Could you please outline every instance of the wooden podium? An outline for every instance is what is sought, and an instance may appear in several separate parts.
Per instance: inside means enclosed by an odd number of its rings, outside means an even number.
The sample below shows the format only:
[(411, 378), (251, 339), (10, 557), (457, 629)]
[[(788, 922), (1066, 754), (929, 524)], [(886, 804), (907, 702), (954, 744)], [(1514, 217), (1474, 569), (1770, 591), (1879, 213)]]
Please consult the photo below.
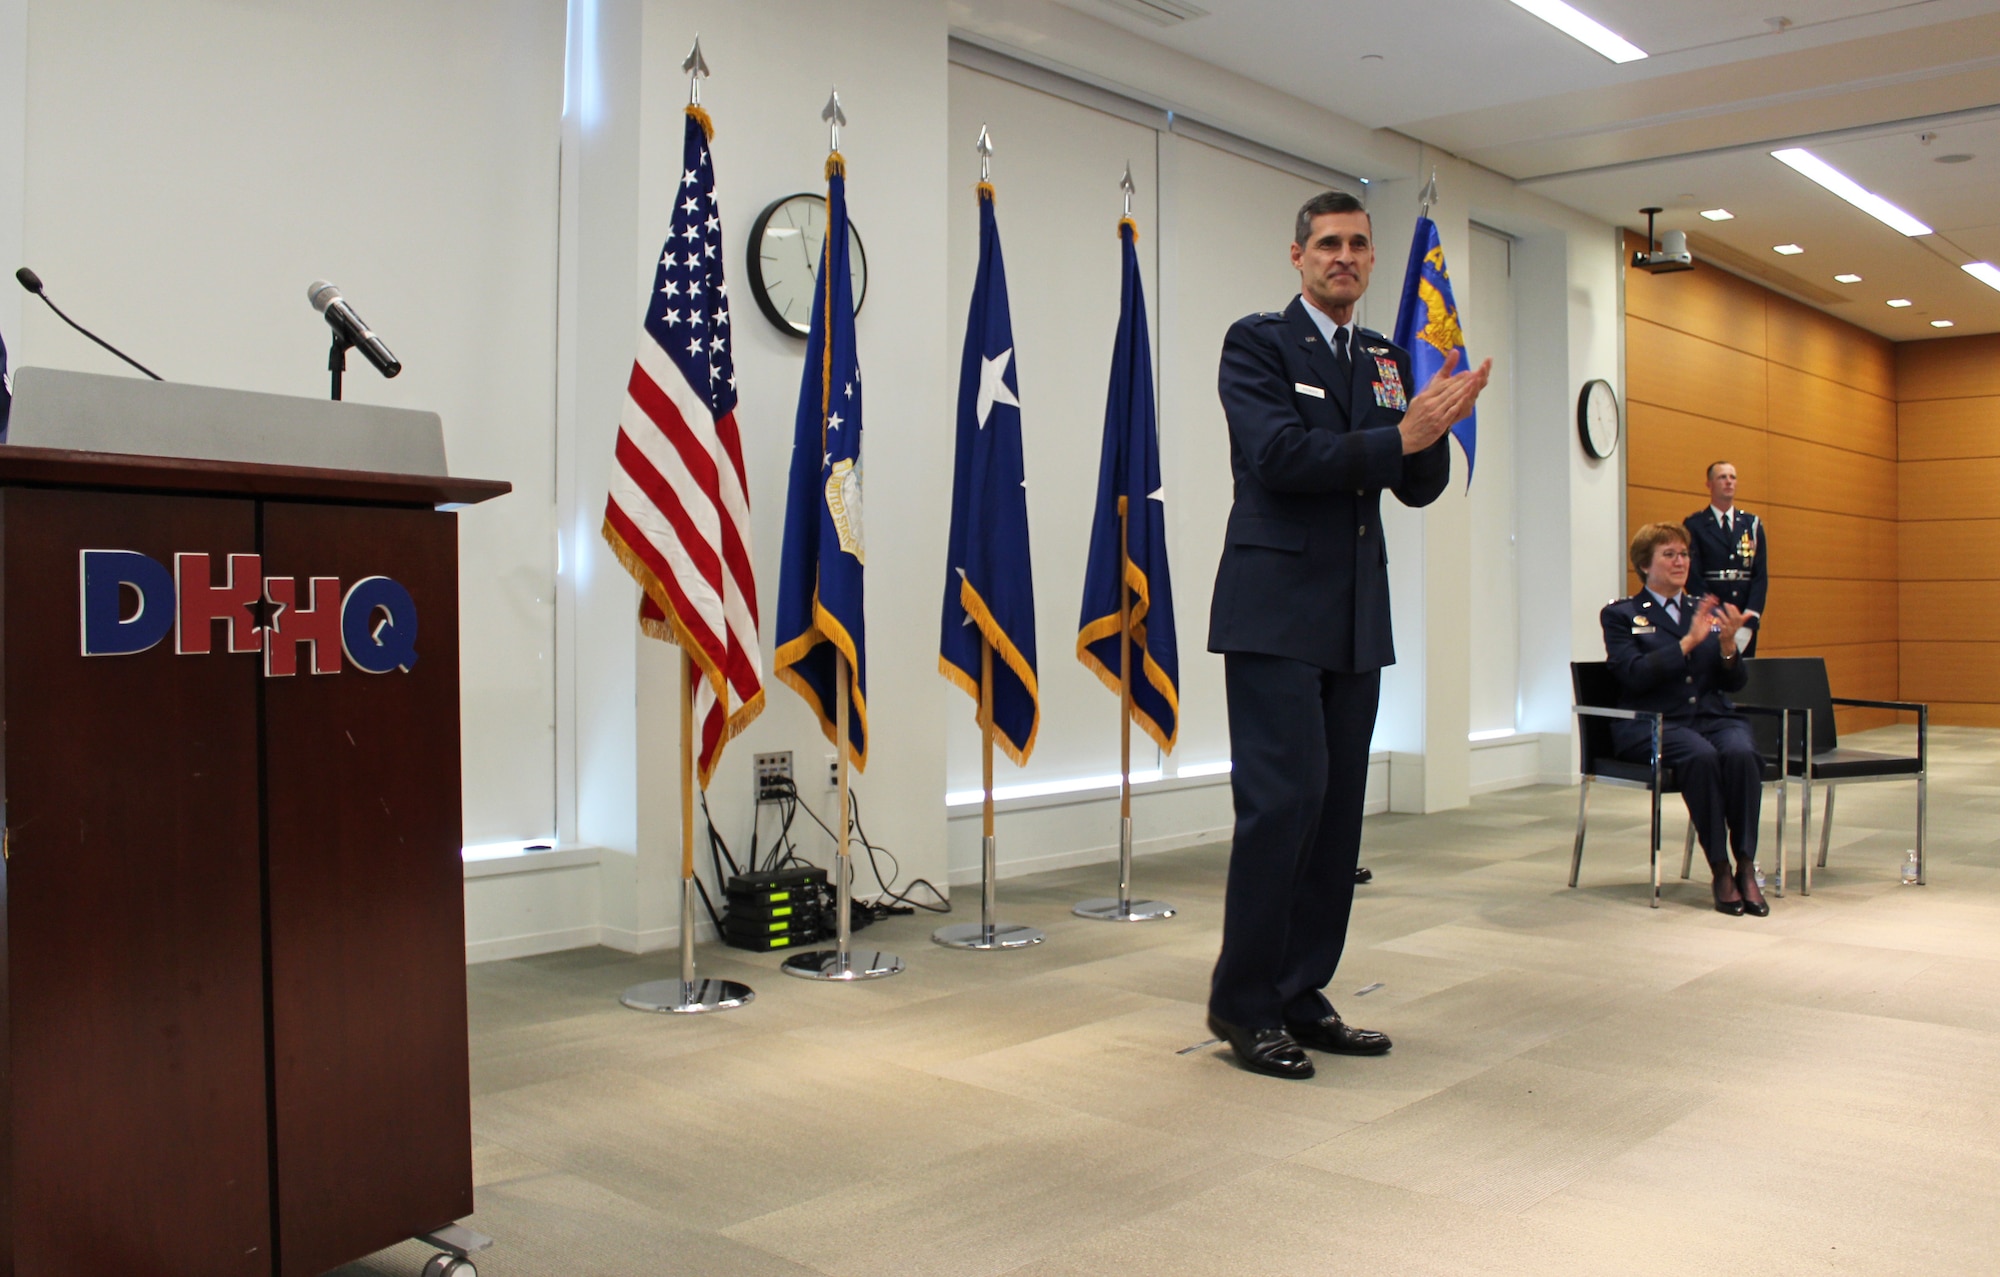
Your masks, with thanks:
[[(0, 446), (0, 776), (5, 858), (0, 864), (0, 1137), (11, 1173), (0, 1175), (0, 1275), (314, 1275), (472, 1212), (461, 842), (456, 518), (448, 509), (503, 494), (509, 484), (443, 477)], [(389, 578), (406, 589), (418, 623), (411, 667), (372, 674), (320, 646), (296, 645), (297, 673), (270, 677), (260, 651), (233, 651), (228, 621), (187, 623), (135, 654), (84, 656), (83, 551), (133, 551), (175, 572), (177, 555), (205, 554), (218, 582), (234, 555), (259, 554), (261, 578), (292, 578), (303, 610), (310, 578)], [(120, 589), (119, 620), (161, 602), (128, 585)], [(269, 602), (250, 608), (256, 626), (273, 625)], [(181, 653), (205, 627), (210, 651)]]

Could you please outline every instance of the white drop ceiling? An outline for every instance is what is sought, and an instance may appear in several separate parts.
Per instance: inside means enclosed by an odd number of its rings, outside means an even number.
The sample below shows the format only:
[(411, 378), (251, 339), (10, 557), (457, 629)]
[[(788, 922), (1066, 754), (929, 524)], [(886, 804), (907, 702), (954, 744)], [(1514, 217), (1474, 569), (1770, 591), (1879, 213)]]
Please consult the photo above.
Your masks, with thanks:
[[(2000, 331), (2000, 294), (1957, 268), (1966, 261), (2000, 261), (2000, 0), (1752, 0), (1570, 0), (1576, 7), (1649, 52), (1647, 59), (1615, 65), (1505, 0), (1200, 0), (1209, 13), (1164, 27), (1104, 0), (1063, 0), (1075, 9), (1374, 127), (1392, 129), (1515, 179), (1528, 189), (1612, 222), (1643, 231), (1642, 206), (1661, 206), (1660, 229), (1689, 230), (1697, 255), (1760, 280), (1895, 341)], [(1780, 145), (1801, 145), (1934, 228), (1930, 236), (1906, 238), (1806, 180), (1768, 155)], [(1697, 212), (1719, 206), (1736, 214), (1731, 221), (1707, 222)], [(1806, 252), (1782, 258), (1771, 247), (1790, 241)], [(1863, 276), (1857, 285), (1834, 282), (1841, 272)], [(1915, 304), (1894, 310), (1885, 303), (1900, 296)]]

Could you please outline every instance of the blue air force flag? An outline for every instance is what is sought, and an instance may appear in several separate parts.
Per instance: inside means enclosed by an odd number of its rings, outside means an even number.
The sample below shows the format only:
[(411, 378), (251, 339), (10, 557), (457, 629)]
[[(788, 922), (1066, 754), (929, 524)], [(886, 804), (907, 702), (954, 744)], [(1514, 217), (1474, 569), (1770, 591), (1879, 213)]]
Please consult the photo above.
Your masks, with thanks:
[(826, 737), (837, 744), (836, 653), (846, 656), (851, 707), (847, 748), (855, 767), (865, 769), (867, 754), (866, 672), (863, 590), (864, 549), (862, 511), (862, 387), (856, 347), (843, 158), (835, 151), (827, 160), (828, 216), (795, 425), (778, 593), (774, 674), (806, 699), (817, 714)]
[[(1178, 732), (1178, 664), (1174, 614), (1166, 548), (1166, 525), (1154, 403), (1149, 337), (1136, 249), (1137, 226), (1128, 217), (1118, 224), (1124, 262), (1121, 313), (1114, 345), (1096, 502), (1077, 645), (1077, 657), (1115, 692), (1121, 687), (1121, 588), (1130, 595), (1132, 719), (1167, 752), (1173, 750)], [(1121, 514), (1126, 516), (1122, 554), (1119, 534)]]
[(1005, 274), (990, 183), (979, 184), (980, 253), (961, 366), (953, 492), (941, 630), (940, 671), (979, 701), (983, 644), (992, 645), (992, 720), (998, 744), (1020, 766), (1032, 752), (1039, 721), (1033, 593), (1030, 561), (1021, 418)]
[[(1392, 341), (1410, 353), (1412, 361), (1411, 394), (1421, 391), (1444, 365), (1452, 350), (1459, 352), (1461, 372), (1470, 364), (1436, 225), (1429, 217), (1418, 217)], [(1468, 488), (1476, 460), (1476, 412), (1450, 428), (1466, 454)]]

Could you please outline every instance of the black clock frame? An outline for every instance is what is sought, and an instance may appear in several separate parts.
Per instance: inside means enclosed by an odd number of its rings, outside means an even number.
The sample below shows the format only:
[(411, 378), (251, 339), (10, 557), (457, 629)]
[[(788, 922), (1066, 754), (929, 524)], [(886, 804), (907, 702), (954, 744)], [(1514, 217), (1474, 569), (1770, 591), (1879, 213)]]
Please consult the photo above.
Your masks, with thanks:
[[(784, 334), (803, 341), (810, 335), (795, 328), (770, 299), (761, 266), (761, 245), (768, 223), (779, 208), (799, 198), (813, 199), (824, 205), (827, 197), (817, 192), (803, 191), (786, 195), (772, 201), (757, 216), (751, 229), (746, 256), (747, 277), (753, 297), (764, 316)], [(848, 224), (854, 251), (859, 254), (862, 271), (862, 288), (853, 303), (857, 316), (865, 300), (869, 281), (868, 264), (865, 246), (858, 230), (850, 220)]]
[[(1614, 388), (1603, 378), (1594, 378), (1584, 383), (1578, 396), (1576, 416), (1579, 439), (1586, 454), (1596, 460), (1608, 460), (1622, 439), (1622, 411)], [(1589, 405), (1593, 387), (1603, 384), (1612, 395), (1616, 434), (1610, 448), (1601, 455), (1594, 447), (1589, 424)]]

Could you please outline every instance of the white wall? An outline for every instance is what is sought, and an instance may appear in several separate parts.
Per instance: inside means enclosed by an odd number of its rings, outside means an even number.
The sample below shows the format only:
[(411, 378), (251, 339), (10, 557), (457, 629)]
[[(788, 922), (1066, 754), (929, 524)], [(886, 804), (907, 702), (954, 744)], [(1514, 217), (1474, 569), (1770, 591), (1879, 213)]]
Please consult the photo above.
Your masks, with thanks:
[[(361, 0), (335, 11), (206, 0), (0, 0), (0, 252), (37, 266), (61, 300), (175, 378), (308, 395), (322, 394), (324, 333), (298, 293), (317, 274), (335, 278), (396, 347), (410, 369), (393, 383), (354, 371), (353, 397), (440, 411), (456, 472), (512, 479), (516, 494), (464, 517), (466, 814), (469, 842), (559, 836), (565, 850), (468, 874), (469, 934), (484, 957), (590, 941), (653, 949), (676, 937), (675, 652), (635, 634), (636, 591), (597, 536), (616, 420), (681, 147), (684, 54), (698, 28), (715, 77), (706, 83), (737, 314), (736, 352), (763, 612), (771, 618), (801, 343), (768, 327), (749, 299), (743, 249), (752, 218), (773, 198), (820, 187), (826, 137), (817, 115), (831, 81), (843, 89), (852, 215), (872, 254), (859, 343), (871, 384), (868, 446), (873, 760), (857, 784), (872, 837), (900, 855), (905, 877), (966, 881), (977, 827), (942, 797), (977, 773), (968, 702), (935, 672), (956, 363), (972, 266), (971, 136), (991, 113), (1012, 287), (1029, 445), (1046, 726), (1033, 766), (1002, 782), (1110, 772), (1115, 766), (1115, 706), (1072, 657), (1085, 507), (1094, 474), (1116, 297), (1116, 171), (1133, 160), (1156, 355), (1183, 673), (1183, 745), (1138, 804), (1142, 848), (1213, 838), (1228, 825), (1228, 785), (1174, 774), (1227, 756), (1218, 662), (1202, 649), (1229, 482), (1213, 366), (1222, 328), (1241, 313), (1284, 305), (1297, 286), (1283, 259), (1290, 210), (1320, 182), (1184, 137), (948, 65), (952, 34), (1328, 167), (1369, 177), (1381, 259), (1364, 320), (1388, 330), (1420, 180), (1439, 169), (1441, 230), (1476, 352), (1479, 317), (1510, 308), (1517, 335), (1511, 484), (1490, 441), (1480, 492), (1388, 518), (1400, 662), (1387, 676), (1370, 801), (1427, 810), (1568, 766), (1568, 659), (1595, 653), (1594, 609), (1618, 587), (1618, 469), (1583, 460), (1572, 429), (1575, 392), (1591, 376), (1619, 380), (1618, 250), (1610, 230), (1490, 174), (1159, 47), (1049, 0), (855, 0), (838, 13), (804, 0), (715, 7), (690, 0), (446, 0), (420, 7)], [(1476, 538), (1511, 517), (1518, 537), (1519, 728), (1507, 746), (1469, 750)], [(708, 798), (718, 830), (741, 851), (749, 835), (751, 752), (790, 749), (811, 796), (828, 748), (798, 697), (771, 681), (769, 710), (730, 750)], [(1111, 857), (1112, 800), (1097, 793), (1002, 805), (1007, 871)], [(18, 362), (119, 370), (10, 289), (0, 312)], [(1511, 302), (1470, 239), (1474, 220), (1514, 235)], [(362, 86), (337, 117), (325, 105), (339, 87)]]
[[(326, 394), (328, 330), (304, 298), (314, 277), (332, 278), (404, 360), (404, 374), (386, 382), (356, 358), (346, 383), (350, 399), (439, 411), (453, 473), (511, 480), (515, 493), (460, 515), (465, 808), (467, 842), (550, 835), (554, 820), (552, 431), (557, 152), (562, 60), (562, 6), (549, 0), (446, 0), (424, 5), (362, 0), (337, 7), (125, 0), (32, 0), (27, 6), (26, 136), (19, 259), (34, 266), (66, 310), (171, 380), (317, 397)], [(116, 373), (129, 370), (35, 305), (8, 332), (15, 362)], [(23, 47), (0, 31), (0, 60)]]

